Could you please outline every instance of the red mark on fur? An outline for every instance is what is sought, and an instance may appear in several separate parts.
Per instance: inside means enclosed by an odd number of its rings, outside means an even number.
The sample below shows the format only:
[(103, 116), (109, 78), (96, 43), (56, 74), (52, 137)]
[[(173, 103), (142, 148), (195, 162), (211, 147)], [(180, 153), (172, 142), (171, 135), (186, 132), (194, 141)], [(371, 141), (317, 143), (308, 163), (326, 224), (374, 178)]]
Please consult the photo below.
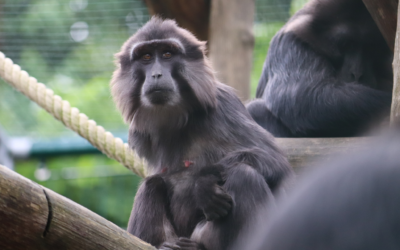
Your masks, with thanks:
[(189, 167), (191, 165), (195, 163), (193, 161), (185, 160), (184, 161), (184, 165), (185, 167)]
[(165, 167), (161, 169), (161, 173), (164, 173), (168, 171), (169, 170)]

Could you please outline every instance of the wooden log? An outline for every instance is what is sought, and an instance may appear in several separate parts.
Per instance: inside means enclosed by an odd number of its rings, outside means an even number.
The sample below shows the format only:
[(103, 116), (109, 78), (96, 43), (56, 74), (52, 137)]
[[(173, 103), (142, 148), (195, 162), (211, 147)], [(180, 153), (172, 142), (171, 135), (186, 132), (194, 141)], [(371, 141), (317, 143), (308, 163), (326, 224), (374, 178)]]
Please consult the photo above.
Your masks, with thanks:
[(42, 187), (35, 183), (15, 173), (3, 166), (0, 166), (0, 249), (29, 249), (29, 246), (35, 246), (39, 249), (43, 248), (42, 239), (44, 231), (46, 227), (48, 215), (49, 214), (47, 201)]
[(151, 15), (158, 15), (164, 18), (168, 18), (175, 19), (180, 27), (187, 29), (193, 33), (199, 40), (206, 41), (208, 40), (209, 27), (210, 5), (210, 0), (144, 0), (150, 14)]
[[(393, 89), (392, 99), (391, 114), (391, 124), (394, 125), (399, 126), (400, 124), (400, 57), (400, 23), (400, 18), (398, 18), (397, 21), (397, 27), (395, 44), (395, 48), (393, 66), (393, 72), (394, 76)], [(400, 14), (400, 10), (398, 10), (399, 15)], [(400, 5), (397, 7), (400, 8)]]
[(279, 147), (283, 150), (292, 166), (295, 167), (304, 167), (312, 165), (315, 162), (321, 161), (328, 162), (335, 159), (338, 154), (351, 152), (362, 149), (366, 145), (372, 140), (372, 137), (355, 137), (353, 138), (277, 138), (276, 141)]
[(64, 197), (25, 178), (1, 165), (0, 167), (0, 249), (4, 250), (35, 249), (83, 249), (87, 250), (94, 249), (116, 249), (155, 250), (155, 248), (137, 238), (96, 214), (76, 203)]
[(252, 64), (252, 56), (254, 44), (254, 37), (252, 31), (254, 19), (254, 11), (255, 5), (254, 0), (249, 1), (237, 0), (213, 0), (211, 5), (210, 28), (210, 37), (209, 41), (210, 59), (220, 81), (236, 89), (238, 94), (242, 101), (248, 100), (250, 93), (250, 76)]
[(396, 31), (397, 21), (397, 14), (398, 0), (363, 0), (364, 3), (371, 15), (381, 32), (387, 43), (392, 51), (394, 51)]

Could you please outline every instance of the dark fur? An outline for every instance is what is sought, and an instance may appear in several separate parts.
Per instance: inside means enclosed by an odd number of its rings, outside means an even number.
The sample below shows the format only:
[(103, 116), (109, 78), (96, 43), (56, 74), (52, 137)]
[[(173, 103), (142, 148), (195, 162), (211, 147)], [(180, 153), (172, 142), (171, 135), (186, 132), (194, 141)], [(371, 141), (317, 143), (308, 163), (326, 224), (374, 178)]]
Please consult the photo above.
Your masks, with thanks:
[(276, 34), (271, 43), (257, 90), (256, 100), (248, 104), (247, 108), (254, 119), (262, 126), (275, 136), (282, 137), (321, 137), (354, 136), (364, 132), (373, 121), (378, 121), (382, 115), (388, 115), (391, 102), (391, 92), (393, 77), (391, 64), (393, 55), (364, 5), (362, 0), (312, 0), (305, 7), (295, 14), (281, 30)]
[[(200, 42), (189, 32), (180, 28), (172, 20), (164, 21), (153, 17), (148, 23), (125, 43), (117, 57), (120, 65), (114, 74), (112, 82), (112, 91), (116, 102), (130, 126), (129, 137), (129, 144), (143, 158), (148, 162), (149, 177), (145, 179), (138, 190), (128, 227), (129, 232), (154, 245), (166, 249), (176, 249), (178, 244), (181, 249), (199, 249), (218, 250), (227, 249), (236, 240), (259, 208), (274, 204), (274, 196), (284, 177), (291, 175), (291, 169), (286, 159), (276, 146), (271, 136), (254, 122), (232, 89), (218, 82), (204, 53), (204, 43)], [(173, 38), (180, 41), (184, 48), (177, 52), (168, 64), (160, 59), (161, 68), (156, 58), (151, 72), (160, 72), (168, 68), (170, 72), (163, 71), (161, 79), (154, 80), (137, 61), (131, 60), (129, 53), (134, 43), (165, 38)], [(168, 102), (163, 105), (147, 105), (141, 90), (154, 88), (165, 89), (166, 100), (179, 99), (177, 103)], [(166, 45), (163, 43), (148, 47), (157, 52), (158, 46)], [(188, 168), (184, 166), (184, 160), (193, 162)]]
[[(378, 142), (374, 142), (366, 152), (351, 155), (332, 164), (319, 164), (318, 169), (305, 173), (293, 190), (295, 192), (287, 194), (287, 199), (279, 205), (277, 211), (269, 215), (271, 219), (269, 223), (260, 224), (252, 230), (247, 241), (242, 242), (245, 248), (240, 247), (236, 249), (265, 250), (368, 250), (384, 249), (389, 250), (400, 249), (400, 132), (386, 137)], [(265, 218), (265, 214), (259, 214), (259, 222)]]

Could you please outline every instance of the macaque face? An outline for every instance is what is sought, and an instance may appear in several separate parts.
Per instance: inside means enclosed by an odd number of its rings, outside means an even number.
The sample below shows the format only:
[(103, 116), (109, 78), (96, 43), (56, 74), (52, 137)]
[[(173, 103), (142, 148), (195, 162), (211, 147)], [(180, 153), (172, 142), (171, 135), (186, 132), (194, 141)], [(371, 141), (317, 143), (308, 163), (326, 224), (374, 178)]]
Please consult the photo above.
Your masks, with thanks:
[(150, 40), (152, 41), (140, 42), (132, 45), (131, 59), (132, 67), (135, 73), (144, 77), (143, 82), (138, 81), (136, 84), (141, 84), (140, 95), (140, 101), (143, 106), (149, 106), (166, 105), (173, 106), (178, 104), (180, 100), (179, 87), (177, 81), (173, 76), (173, 72), (178, 70), (180, 61), (184, 60), (184, 50), (180, 42), (174, 39)]

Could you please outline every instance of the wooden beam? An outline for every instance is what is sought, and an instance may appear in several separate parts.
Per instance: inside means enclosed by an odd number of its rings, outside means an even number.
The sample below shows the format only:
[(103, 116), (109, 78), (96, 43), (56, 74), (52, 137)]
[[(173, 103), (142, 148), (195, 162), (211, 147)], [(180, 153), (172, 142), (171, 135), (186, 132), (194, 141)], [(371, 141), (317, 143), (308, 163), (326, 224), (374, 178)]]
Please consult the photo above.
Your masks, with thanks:
[(238, 0), (213, 0), (211, 4), (210, 29), (210, 40), (209, 45), (210, 55), (210, 59), (220, 81), (236, 89), (239, 96), (243, 101), (247, 100), (250, 95), (250, 78), (252, 63), (252, 56), (254, 44), (254, 37), (252, 31), (254, 19), (255, 0), (248, 1)]
[[(27, 245), (37, 249), (117, 249), (156, 250), (152, 246), (131, 235), (117, 226), (85, 208), (62, 196), (27, 179), (1, 165), (0, 168), (0, 249), (11, 250), (27, 249)], [(371, 141), (373, 137), (363, 137), (361, 138), (276, 138), (277, 143), (286, 154), (293, 167), (304, 167), (322, 159), (326, 162), (335, 159), (337, 154), (358, 150)]]
[(371, 15), (381, 32), (387, 43), (392, 51), (394, 51), (395, 40), (397, 21), (397, 16), (398, 0), (363, 0), (364, 3)]
[[(398, 18), (397, 21), (397, 27), (395, 43), (395, 48), (393, 66), (393, 73), (394, 77), (393, 86), (392, 102), (391, 111), (391, 124), (399, 126), (400, 124), (400, 57), (399, 59), (400, 55), (399, 56), (400, 50), (400, 18)], [(400, 15), (400, 10), (398, 12)], [(400, 5), (397, 7), (400, 8)]]
[(83, 249), (87, 250), (104, 249), (124, 249), (147, 250), (155, 250), (155, 248), (137, 238), (96, 214), (74, 202), (62, 196), (27, 179), (3, 166), (0, 166), (0, 249), (4, 250), (35, 249)]
[(355, 137), (353, 138), (277, 138), (276, 141), (278, 145), (286, 155), (289, 161), (293, 167), (307, 167), (315, 162), (323, 160), (325, 163), (335, 159), (337, 154), (351, 152), (362, 149), (373, 137)]

